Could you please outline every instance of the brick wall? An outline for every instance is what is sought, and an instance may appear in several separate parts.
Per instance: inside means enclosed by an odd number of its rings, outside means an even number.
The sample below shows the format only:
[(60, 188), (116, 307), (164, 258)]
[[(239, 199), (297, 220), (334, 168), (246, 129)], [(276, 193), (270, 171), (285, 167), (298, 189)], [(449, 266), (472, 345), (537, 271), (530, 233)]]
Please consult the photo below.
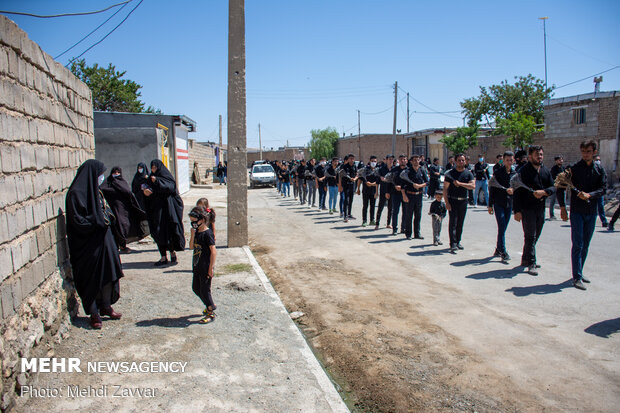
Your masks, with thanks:
[[(194, 170), (194, 164), (197, 163), (200, 180), (199, 184), (212, 183), (214, 178), (213, 175), (213, 169), (215, 165), (215, 145), (196, 141), (192, 139), (188, 139), (190, 176), (191, 183), (195, 182), (192, 180), (192, 174)], [(210, 172), (208, 178), (206, 176), (206, 171)]]
[(11, 407), (15, 399), (16, 382), (23, 385), (27, 378), (17, 371), (19, 357), (27, 357), (51, 344), (66, 332), (70, 311), (77, 310), (77, 302), (72, 288), (64, 221), (65, 194), (74, 177), (77, 167), (87, 159), (94, 157), (93, 119), (90, 89), (48, 55), (9, 19), (0, 15), (0, 194), (0, 300), (1, 304), (0, 343), (2, 382), (2, 398), (0, 406), (3, 410)]
[[(349, 154), (355, 155), (357, 160), (368, 162), (370, 156), (374, 155), (383, 160), (385, 156), (392, 153), (392, 134), (363, 134), (359, 136), (340, 138), (337, 143), (337, 156), (341, 158)], [(395, 157), (403, 153), (409, 155), (411, 154), (410, 141), (404, 138), (403, 134), (396, 134), (396, 150)]]

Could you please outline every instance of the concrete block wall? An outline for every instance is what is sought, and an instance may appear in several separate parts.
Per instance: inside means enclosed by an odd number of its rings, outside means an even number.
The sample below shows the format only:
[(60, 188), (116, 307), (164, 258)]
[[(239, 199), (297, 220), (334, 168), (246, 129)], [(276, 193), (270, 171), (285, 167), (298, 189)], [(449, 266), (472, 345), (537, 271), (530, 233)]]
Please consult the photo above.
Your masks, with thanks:
[(77, 308), (69, 266), (64, 217), (66, 191), (70, 185), (80, 164), (94, 155), (93, 118), (90, 90), (69, 71), (47, 54), (10, 20), (0, 14), (0, 317), (0, 375), (2, 379), (2, 397), (0, 407), (4, 411), (13, 405), (19, 383), (23, 385), (26, 379), (18, 370), (19, 357), (29, 357), (42, 342), (48, 345), (61, 338), (66, 330), (70, 311)]
[[(194, 168), (194, 164), (197, 163), (198, 165), (199, 176), (201, 181), (197, 183), (213, 183), (213, 178), (212, 174), (215, 163), (215, 145), (202, 142), (198, 142), (189, 138), (188, 143), (190, 178), (191, 179)], [(209, 177), (206, 179), (206, 172), (209, 171)]]

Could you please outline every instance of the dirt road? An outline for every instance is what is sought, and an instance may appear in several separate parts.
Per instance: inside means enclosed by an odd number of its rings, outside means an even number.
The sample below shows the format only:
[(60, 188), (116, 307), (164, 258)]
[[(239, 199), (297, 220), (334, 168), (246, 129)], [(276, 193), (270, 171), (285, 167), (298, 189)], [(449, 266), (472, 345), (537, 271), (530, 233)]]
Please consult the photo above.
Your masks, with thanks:
[[(618, 274), (608, 254), (592, 252), (588, 262), (597, 265), (591, 289), (584, 293), (569, 287), (569, 254), (558, 255), (558, 249), (567, 250), (569, 229), (557, 222), (547, 224), (538, 252), (545, 269), (538, 278), (520, 273), (517, 267), (523, 232), (512, 222), (507, 241), (516, 264), (507, 266), (491, 260), (496, 229), (494, 219), (481, 209), (469, 210), (463, 242), (467, 249), (454, 257), (443, 247), (432, 247), (429, 217), (423, 216), (423, 241), (406, 241), (403, 235), (392, 237), (388, 229), (361, 228), (359, 196), (353, 210), (358, 219), (345, 223), (333, 215), (303, 206), (292, 199), (281, 199), (272, 188), (249, 191), (250, 246), (289, 310), (306, 313), (298, 322), (330, 373), (340, 382), (358, 411), (614, 411), (620, 402), (619, 355), (618, 318), (618, 286), (611, 274)], [(608, 238), (596, 233), (592, 247), (618, 251), (620, 237)], [(441, 237), (447, 240), (447, 221)]]

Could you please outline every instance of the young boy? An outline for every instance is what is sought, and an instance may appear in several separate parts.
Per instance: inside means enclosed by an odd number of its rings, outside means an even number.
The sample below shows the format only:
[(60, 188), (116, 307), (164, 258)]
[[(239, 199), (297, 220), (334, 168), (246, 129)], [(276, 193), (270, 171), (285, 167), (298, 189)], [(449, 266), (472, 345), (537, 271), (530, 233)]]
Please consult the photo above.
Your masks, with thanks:
[(429, 214), (432, 218), (433, 238), (434, 242), (433, 243), (434, 246), (441, 245), (440, 236), (441, 229), (443, 218), (445, 218), (447, 212), (445, 204), (442, 202), (443, 194), (443, 189), (439, 188), (435, 191), (435, 200), (431, 203), (430, 208)]
[(209, 227), (211, 220), (211, 213), (200, 207), (194, 207), (189, 214), (192, 228), (189, 247), (193, 249), (193, 259), (192, 263), (193, 273), (193, 279), (192, 288), (194, 292), (202, 301), (206, 307), (203, 311), (204, 316), (199, 323), (206, 324), (212, 322), (215, 318), (214, 312), (216, 308), (211, 295), (211, 282), (214, 274), (213, 270), (216, 256), (216, 249), (213, 234)]

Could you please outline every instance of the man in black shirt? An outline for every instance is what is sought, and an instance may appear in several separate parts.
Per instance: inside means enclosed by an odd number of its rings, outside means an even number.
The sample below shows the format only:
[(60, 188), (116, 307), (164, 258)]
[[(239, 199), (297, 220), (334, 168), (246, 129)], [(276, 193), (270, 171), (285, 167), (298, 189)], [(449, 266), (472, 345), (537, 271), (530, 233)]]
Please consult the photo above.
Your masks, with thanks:
[(392, 235), (396, 235), (398, 231), (398, 217), (401, 204), (403, 204), (403, 214), (401, 222), (401, 232), (404, 232), (405, 223), (404, 219), (405, 215), (405, 207), (403, 203), (402, 190), (405, 182), (400, 178), (400, 174), (407, 168), (407, 156), (403, 154), (399, 155), (398, 165), (392, 168), (391, 172), (394, 177), (391, 196), (392, 200), (392, 226), (393, 228)]
[(308, 207), (315, 207), (316, 195), (316, 190), (317, 182), (316, 178), (315, 169), (316, 162), (315, 158), (311, 158), (306, 167), (305, 178), (306, 178), (307, 194), (307, 199)]
[(337, 169), (339, 161), (338, 157), (333, 157), (329, 166), (325, 169), (326, 183), (328, 189), (329, 195), (329, 214), (333, 214), (336, 210), (336, 206), (338, 195), (338, 188)]
[(455, 165), (454, 156), (449, 156), (448, 161), (448, 162), (445, 167), (445, 171), (447, 172), (448, 170), (453, 169)]
[[(466, 157), (466, 163), (465, 168), (469, 170), (475, 178), (473, 165), (470, 162), (470, 158), (467, 154)], [(475, 206), (474, 200), (474, 196), (473, 194), (474, 190), (473, 188), (468, 190), (468, 201), (469, 205)]]
[(529, 189), (523, 188), (516, 189), (514, 193), (514, 213), (515, 220), (522, 223), (524, 234), (524, 244), (521, 265), (529, 268), (527, 272), (532, 275), (538, 275), (538, 268), (540, 268), (536, 261), (536, 254), (535, 245), (540, 236), (544, 224), (545, 208), (545, 199), (556, 191), (549, 171), (543, 164), (543, 146), (529, 146), (529, 162), (522, 167), (518, 172), (522, 181)]
[[(563, 166), (563, 161), (564, 161), (562, 156), (557, 156), (553, 159), (555, 160), (555, 164), (550, 170), (551, 175), (553, 180), (555, 180), (559, 173), (563, 172), (565, 169)], [(560, 194), (556, 191), (557, 192), (549, 197), (549, 220), (556, 220), (554, 213), (554, 208), (557, 198)], [(563, 192), (562, 195), (563, 197)]]
[(315, 171), (318, 191), (319, 197), (319, 202), (318, 208), (321, 210), (326, 210), (325, 203), (326, 202), (327, 186), (325, 174), (326, 163), (326, 158), (324, 157), (320, 159), (319, 165), (315, 167)]
[(353, 154), (349, 154), (347, 158), (347, 162), (341, 167), (344, 172), (342, 176), (341, 183), (343, 189), (344, 203), (343, 215), (344, 217), (344, 222), (348, 222), (348, 219), (353, 219), (351, 212), (356, 183), (358, 179), (357, 174), (357, 169), (354, 163), (356, 158)]
[(377, 209), (377, 214), (375, 230), (379, 228), (381, 215), (384, 207), (387, 203), (387, 223), (386, 228), (391, 228), (392, 203), (391, 194), (393, 185), (387, 182), (385, 177), (392, 167), (394, 156), (392, 155), (387, 155), (384, 163), (379, 167), (378, 174), (380, 178), (379, 197), (379, 203)]
[(505, 264), (510, 258), (505, 245), (505, 233), (511, 217), (512, 211), (512, 196), (514, 191), (510, 186), (510, 180), (516, 173), (511, 169), (514, 162), (514, 154), (510, 151), (506, 151), (503, 155), (503, 160), (500, 168), (494, 171), (493, 179), (505, 189), (490, 186), (489, 191), (490, 192), (489, 199), (488, 211), (491, 215), (495, 214), (498, 229), (498, 233), (496, 247), (494, 255), (500, 257)]
[(493, 174), (500, 168), (503, 166), (503, 155), (499, 154), (496, 157), (496, 162), (494, 166), (493, 167)]
[(488, 164), (484, 160), (483, 155), (479, 155), (478, 162), (474, 165), (475, 185), (473, 197), (474, 197), (474, 206), (476, 207), (478, 204), (478, 195), (481, 189), (483, 190), (485, 198), (485, 204), (487, 204), (489, 196), (488, 190), (488, 186), (487, 182), (490, 177), (488, 169)]
[(411, 239), (412, 233), (412, 219), (413, 221), (413, 234), (415, 239), (424, 239), (421, 235), (420, 228), (423, 198), (423, 188), (427, 186), (428, 177), (424, 169), (419, 164), (420, 157), (414, 154), (410, 159), (410, 166), (400, 174), (405, 182), (402, 192), (403, 201), (405, 204), (405, 235), (407, 239)]
[(307, 193), (305, 173), (306, 171), (306, 161), (303, 159), (301, 159), (296, 171), (296, 175), (299, 195), (300, 204), (303, 205), (306, 203), (306, 199)]
[(441, 167), (439, 165), (439, 158), (434, 157), (432, 164), (428, 168), (429, 181), (428, 190), (428, 199), (434, 199), (436, 190), (439, 188), (440, 182)]
[[(593, 159), (596, 154), (596, 143), (592, 140), (581, 142), (580, 148), (583, 159), (570, 167), (572, 188), (570, 212), (571, 234), (572, 243), (571, 256), (573, 284), (577, 289), (586, 290), (582, 282), (590, 283), (589, 279), (583, 276), (583, 268), (587, 255), (590, 242), (594, 232), (597, 215), (597, 200), (605, 194), (606, 189), (606, 174), (600, 165), (594, 163)], [(562, 220), (567, 221), (568, 217), (563, 196), (558, 196)], [(561, 194), (566, 189), (558, 189)]]
[(369, 163), (365, 168), (364, 173), (359, 181), (362, 188), (363, 203), (362, 216), (363, 221), (362, 226), (364, 227), (368, 225), (367, 222), (368, 210), (370, 207), (370, 225), (372, 226), (376, 225), (375, 220), (375, 203), (378, 196), (378, 192), (379, 178), (376, 167), (377, 165), (377, 157), (373, 155), (370, 158)]
[(475, 186), (475, 179), (470, 170), (466, 168), (466, 159), (464, 154), (459, 154), (455, 156), (456, 166), (445, 174), (444, 188), (443, 192), (446, 208), (449, 212), (449, 224), (450, 252), (455, 254), (457, 249), (464, 249), (460, 242), (461, 241), (462, 231), (467, 209), (468, 197), (468, 190), (472, 190)]

